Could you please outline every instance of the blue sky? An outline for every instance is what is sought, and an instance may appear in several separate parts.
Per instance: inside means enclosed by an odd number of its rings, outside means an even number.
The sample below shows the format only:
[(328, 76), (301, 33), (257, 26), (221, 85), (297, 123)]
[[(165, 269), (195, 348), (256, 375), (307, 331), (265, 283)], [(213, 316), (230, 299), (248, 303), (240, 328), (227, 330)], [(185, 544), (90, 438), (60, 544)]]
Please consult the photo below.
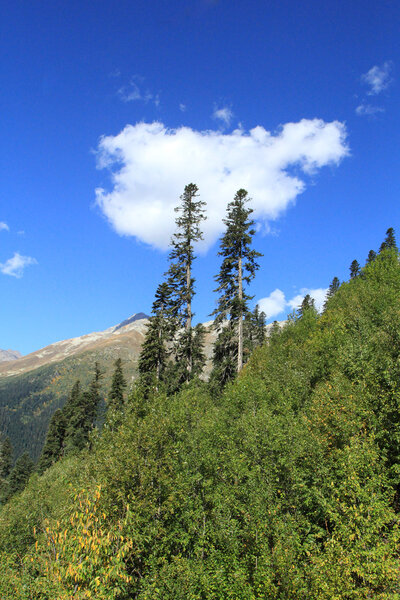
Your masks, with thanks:
[(264, 256), (251, 292), (273, 318), (283, 319), (306, 290), (325, 290), (334, 276), (347, 280), (349, 263), (356, 258), (363, 264), (370, 248), (378, 249), (388, 227), (398, 229), (400, 176), (398, 147), (400, 135), (399, 46), (400, 5), (392, 0), (377, 3), (329, 1), (325, 2), (196, 0), (179, 1), (55, 1), (3, 3), (0, 9), (1, 35), (0, 157), (0, 293), (2, 298), (0, 348), (14, 348), (25, 354), (53, 342), (108, 327), (139, 311), (150, 312), (154, 292), (167, 266), (166, 246), (173, 227), (173, 210), (186, 183), (195, 182), (209, 209), (205, 240), (195, 267), (197, 290), (194, 309), (202, 322), (214, 308), (213, 277), (219, 269), (218, 243), (225, 206), (239, 187), (248, 188), (259, 230), (253, 244)]

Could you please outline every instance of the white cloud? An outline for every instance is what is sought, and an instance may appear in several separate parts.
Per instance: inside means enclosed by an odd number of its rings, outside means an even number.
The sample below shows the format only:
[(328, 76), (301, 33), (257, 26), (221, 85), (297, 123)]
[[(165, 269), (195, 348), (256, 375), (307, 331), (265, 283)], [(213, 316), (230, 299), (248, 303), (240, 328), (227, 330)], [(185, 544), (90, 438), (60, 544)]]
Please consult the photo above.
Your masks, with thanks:
[[(97, 204), (118, 234), (135, 236), (140, 241), (165, 250), (175, 228), (173, 208), (178, 204), (185, 185), (191, 182), (198, 184), (202, 200), (207, 202), (207, 220), (204, 225), (205, 240), (201, 248), (205, 249), (213, 243), (224, 229), (223, 220), (227, 206), (239, 188), (246, 188), (252, 198), (251, 206), (254, 210), (254, 217), (268, 229), (270, 221), (278, 218), (307, 186), (300, 172), (312, 174), (325, 165), (338, 164), (348, 153), (345, 124), (337, 121), (327, 123), (320, 119), (304, 120), (283, 125), (275, 135), (258, 126), (248, 132), (238, 129), (227, 135), (219, 131), (197, 131), (187, 127), (168, 129), (160, 122), (127, 125), (118, 135), (101, 138), (97, 154), (98, 168), (110, 168), (112, 175), (112, 188), (109, 192), (101, 188), (96, 190)], [(297, 166), (295, 175), (290, 169)]]
[(212, 116), (214, 119), (222, 121), (223, 124), (228, 127), (229, 126), (231, 122), (233, 117), (233, 113), (231, 109), (228, 107), (219, 108), (215, 107)]
[(272, 318), (278, 315), (284, 311), (286, 307), (286, 302), (284, 293), (279, 289), (275, 289), (269, 296), (261, 299), (258, 302), (259, 309), (265, 313), (268, 319)]
[(379, 113), (385, 112), (384, 108), (378, 106), (374, 106), (370, 104), (365, 103), (361, 103), (356, 109), (356, 114), (360, 116), (372, 116)]
[(364, 83), (370, 87), (369, 91), (366, 93), (369, 95), (376, 95), (380, 93), (387, 88), (390, 84), (392, 80), (390, 75), (392, 68), (392, 63), (389, 61), (387, 61), (380, 66), (376, 65), (371, 68), (367, 73), (363, 74), (361, 78)]
[(24, 269), (29, 265), (37, 264), (36, 259), (28, 256), (23, 256), (16, 252), (13, 257), (9, 259), (4, 263), (0, 263), (0, 272), (6, 275), (13, 276), (17, 278), (21, 278), (23, 274)]
[(293, 310), (297, 310), (301, 304), (305, 295), (309, 294), (315, 300), (315, 306), (318, 311), (322, 310), (325, 301), (328, 288), (315, 288), (317, 289), (302, 288), (299, 294), (297, 294), (287, 301), (285, 295), (279, 288), (275, 290), (267, 297), (263, 298), (258, 301), (258, 305), (260, 310), (264, 311), (268, 319), (274, 318), (285, 311)]
[(3, 222), (0, 222), (0, 231), (9, 231), (9, 227), (7, 223)]
[(179, 104), (179, 108), (181, 112), (185, 112), (187, 107), (186, 106), (185, 104), (181, 103)]

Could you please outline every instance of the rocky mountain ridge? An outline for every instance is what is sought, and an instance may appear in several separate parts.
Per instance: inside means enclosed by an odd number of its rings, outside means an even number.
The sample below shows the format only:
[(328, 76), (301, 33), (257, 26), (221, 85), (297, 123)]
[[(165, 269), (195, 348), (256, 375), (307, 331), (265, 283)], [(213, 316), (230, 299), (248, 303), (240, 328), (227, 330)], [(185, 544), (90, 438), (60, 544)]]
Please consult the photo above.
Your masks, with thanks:
[(9, 362), (11, 358), (2, 360), (7, 361), (0, 364), (0, 378), (25, 373), (47, 364), (55, 363), (86, 351), (99, 350), (108, 346), (118, 346), (119, 342), (126, 342), (128, 337), (138, 353), (145, 334), (148, 317), (143, 313), (137, 313), (128, 319), (117, 325), (100, 332), (94, 332), (73, 338), (56, 342), (25, 356), (17, 355), (18, 361)]
[(9, 350), (4, 350), (0, 349), (0, 363), (5, 362), (14, 361), (20, 359), (22, 356), (20, 352), (15, 350), (7, 349)]

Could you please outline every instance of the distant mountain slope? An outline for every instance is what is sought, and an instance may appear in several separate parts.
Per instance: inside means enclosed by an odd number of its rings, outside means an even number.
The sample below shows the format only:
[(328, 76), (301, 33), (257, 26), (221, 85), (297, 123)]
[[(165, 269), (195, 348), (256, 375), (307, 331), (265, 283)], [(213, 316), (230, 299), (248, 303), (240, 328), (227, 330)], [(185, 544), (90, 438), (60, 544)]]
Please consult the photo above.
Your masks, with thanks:
[(9, 436), (14, 447), (16, 456), (27, 450), (35, 460), (39, 456), (50, 419), (55, 410), (63, 405), (74, 382), (79, 378), (83, 386), (87, 385), (91, 378), (95, 361), (99, 362), (104, 375), (102, 382), (104, 398), (108, 391), (116, 358), (123, 358), (125, 377), (131, 385), (136, 373), (137, 361), (145, 333), (147, 320), (139, 313), (119, 325), (111, 327), (105, 330), (58, 342), (16, 360), (0, 363), (0, 430)]
[(6, 362), (15, 360), (19, 359), (22, 356), (20, 352), (13, 350), (1, 350), (0, 348), (0, 362)]
[(140, 348), (146, 328), (147, 318), (144, 313), (138, 313), (116, 326), (111, 327), (104, 331), (87, 334), (79, 337), (57, 342), (23, 357), (19, 359), (17, 363), (0, 364), (0, 378), (14, 375), (18, 375), (48, 364), (61, 361), (68, 357), (89, 351), (107, 347), (118, 347), (119, 344), (125, 345), (129, 339), (128, 345), (132, 346), (138, 351)]
[[(106, 397), (109, 389), (116, 359), (121, 357), (125, 376), (130, 387), (137, 375), (137, 362), (146, 331), (147, 317), (142, 313), (138, 313), (119, 324), (101, 332), (96, 332), (79, 337), (57, 342), (17, 360), (0, 363), (0, 430), (9, 436), (14, 447), (16, 456), (27, 450), (35, 461), (39, 457), (50, 418), (57, 408), (62, 407), (75, 381), (79, 379), (84, 388), (90, 382), (96, 360), (104, 373), (102, 381), (102, 396)], [(205, 349), (207, 360), (205, 376), (210, 372), (212, 351), (216, 335), (209, 322), (204, 324), (206, 328)]]

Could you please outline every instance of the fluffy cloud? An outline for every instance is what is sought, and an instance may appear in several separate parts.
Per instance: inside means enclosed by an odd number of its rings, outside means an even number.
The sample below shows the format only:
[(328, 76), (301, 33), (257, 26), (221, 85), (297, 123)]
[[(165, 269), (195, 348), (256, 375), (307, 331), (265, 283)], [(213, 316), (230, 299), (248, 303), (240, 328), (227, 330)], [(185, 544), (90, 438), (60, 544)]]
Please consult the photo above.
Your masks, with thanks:
[(356, 114), (360, 116), (372, 116), (376, 114), (384, 112), (386, 110), (383, 108), (378, 106), (374, 106), (370, 104), (365, 103), (361, 103), (356, 109)]
[(6, 230), (4, 231), (9, 231), (9, 226), (4, 222), (0, 222), (0, 231)]
[(268, 319), (272, 318), (278, 315), (284, 311), (287, 305), (284, 293), (280, 289), (276, 289), (267, 297), (260, 299), (258, 302), (259, 309), (266, 314)]
[(325, 301), (328, 288), (318, 288), (316, 289), (302, 288), (299, 294), (297, 294), (287, 301), (285, 295), (279, 288), (275, 290), (267, 297), (263, 298), (258, 301), (258, 305), (260, 310), (264, 311), (268, 319), (274, 318), (285, 311), (296, 310), (300, 306), (305, 295), (309, 294), (314, 299), (316, 308), (320, 312), (322, 309)]
[(166, 250), (175, 227), (175, 214), (173, 208), (178, 204), (185, 185), (192, 182), (199, 186), (201, 199), (207, 202), (207, 220), (204, 225), (205, 241), (200, 249), (204, 250), (214, 242), (224, 229), (223, 222), (227, 205), (233, 198), (238, 189), (244, 188), (249, 191), (255, 218), (268, 229), (268, 222), (275, 219), (305, 190), (306, 184), (300, 173), (311, 175), (324, 165), (337, 164), (348, 154), (345, 125), (337, 121), (327, 123), (319, 119), (304, 119), (296, 123), (287, 123), (274, 135), (259, 126), (246, 132), (240, 128), (227, 135), (219, 131), (197, 131), (187, 127), (168, 129), (161, 122), (129, 124), (117, 135), (104, 137), (100, 140), (97, 154), (98, 168), (109, 168), (113, 184), (110, 191), (100, 188), (96, 190), (97, 204), (117, 233), (132, 236), (154, 247)]
[(233, 117), (233, 113), (231, 109), (228, 107), (219, 108), (219, 110), (216, 106), (212, 115), (214, 119), (222, 121), (222, 122), (225, 126), (229, 126)]
[(0, 272), (6, 275), (13, 276), (17, 278), (21, 278), (23, 274), (24, 269), (29, 265), (37, 264), (37, 262), (34, 258), (27, 256), (23, 256), (16, 252), (13, 257), (9, 259), (4, 263), (0, 263)]
[(390, 85), (391, 81), (390, 72), (391, 74), (392, 64), (390, 61), (386, 61), (382, 66), (374, 65), (368, 72), (364, 74), (361, 78), (364, 83), (369, 86), (368, 95), (376, 95), (380, 93), (384, 90)]

